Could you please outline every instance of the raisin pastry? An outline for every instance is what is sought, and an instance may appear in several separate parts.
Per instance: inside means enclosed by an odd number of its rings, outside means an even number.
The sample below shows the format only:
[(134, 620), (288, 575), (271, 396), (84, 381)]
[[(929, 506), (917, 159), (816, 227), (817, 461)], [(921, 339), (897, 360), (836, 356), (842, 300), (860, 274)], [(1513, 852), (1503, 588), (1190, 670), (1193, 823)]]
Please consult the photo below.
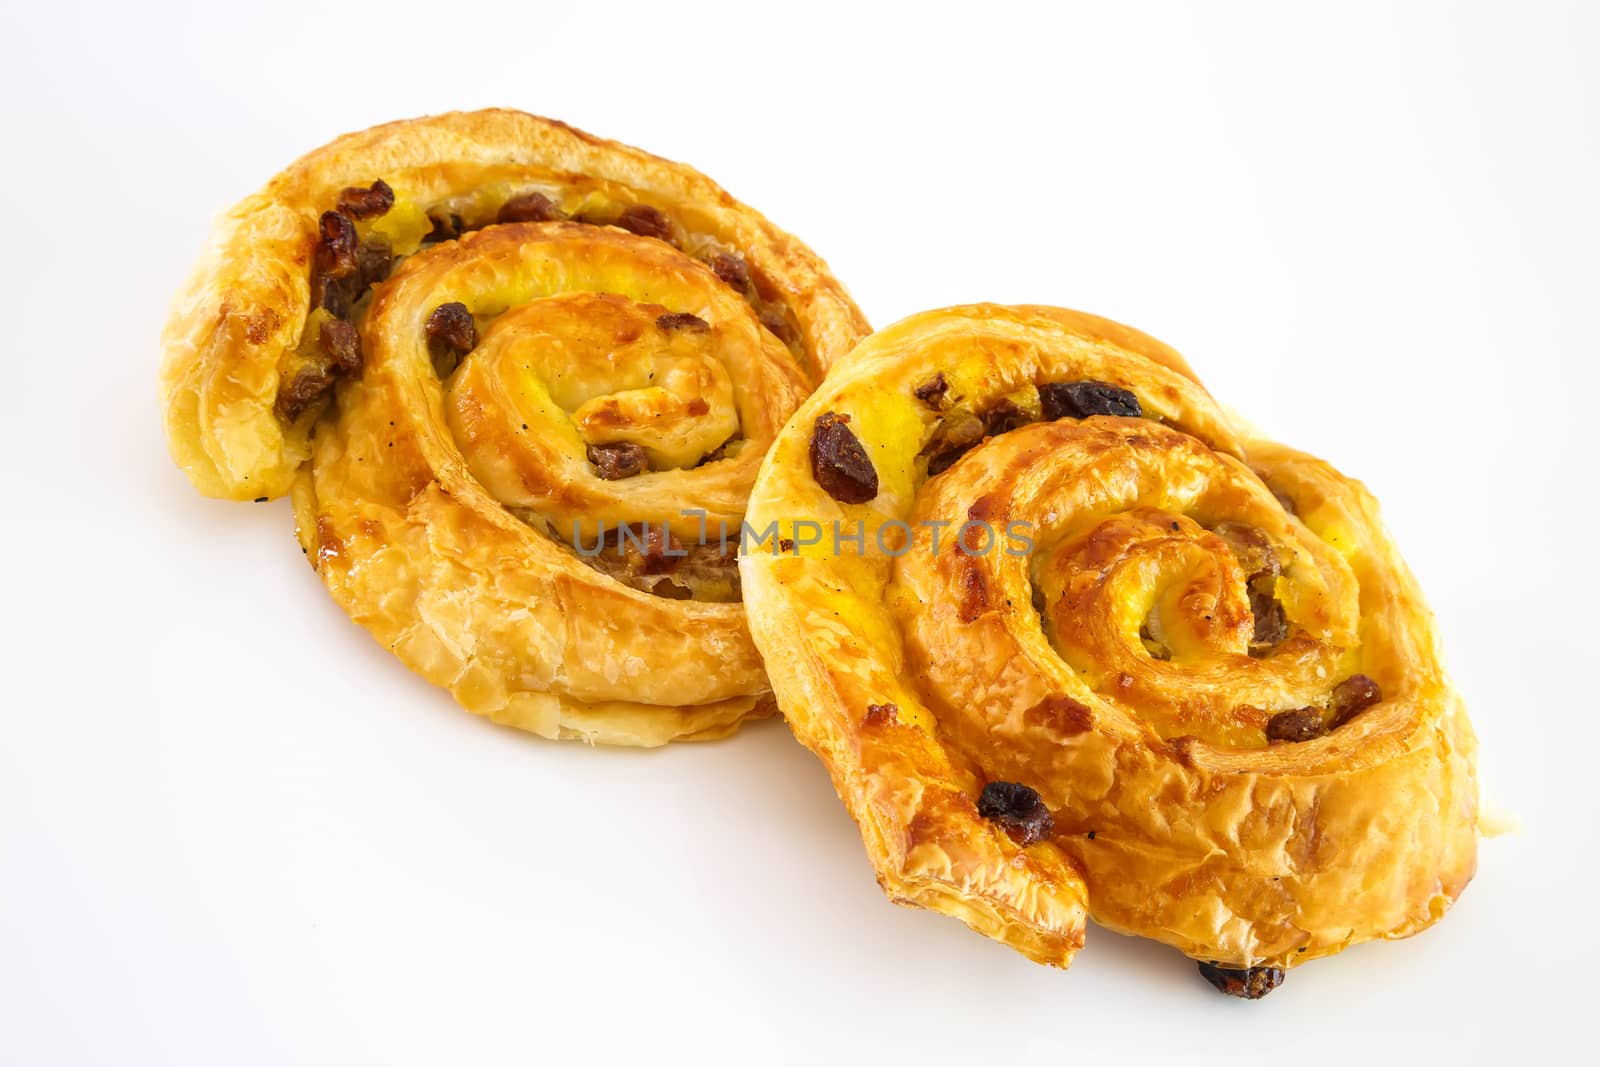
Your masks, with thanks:
[(1083, 908), (1108, 928), (1158, 939), (1197, 959), (1213, 985), (1240, 996), (1263, 996), (1291, 966), (1369, 939), (1406, 937), (1437, 921), (1472, 877), (1476, 852), (1475, 740), (1461, 702), (1444, 675), (1433, 622), (1366, 489), (1317, 459), (1237, 432), (1176, 352), (1139, 332), (1091, 316), (1049, 308), (981, 305), (919, 314), (865, 340), (793, 417), (769, 453), (751, 495), (748, 525), (773, 537), (741, 561), (746, 602), (781, 708), (800, 739), (822, 759), (859, 825), (882, 884), (894, 899), (943, 911), (1045, 963), (1065, 964), (1081, 942)]
[(761, 663), (746, 629), (733, 553), (696, 536), (707, 522), (739, 519), (763, 451), (824, 370), (867, 332), (862, 315), (816, 255), (693, 170), (525, 113), (488, 110), (400, 122), (345, 136), (301, 159), (223, 217), (210, 252), (176, 302), (164, 337), (164, 418), (173, 456), (204, 494), (266, 500), (292, 489), (300, 544), (338, 603), (402, 660), (473, 711), (546, 736), (640, 745), (723, 735), (772, 704)]

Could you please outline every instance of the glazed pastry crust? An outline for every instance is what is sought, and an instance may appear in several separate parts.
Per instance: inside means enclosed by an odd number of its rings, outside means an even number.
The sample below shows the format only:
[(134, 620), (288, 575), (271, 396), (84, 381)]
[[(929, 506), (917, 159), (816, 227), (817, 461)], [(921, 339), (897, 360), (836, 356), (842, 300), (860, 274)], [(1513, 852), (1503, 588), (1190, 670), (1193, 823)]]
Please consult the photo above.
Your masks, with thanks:
[[(603, 522), (614, 545), (619, 523), (665, 530), (691, 544), (701, 521), (738, 521), (762, 453), (818, 375), (867, 331), (859, 312), (816, 255), (693, 170), (528, 114), (495, 110), (395, 123), (346, 136), (306, 156), (224, 217), (208, 255), (175, 305), (166, 335), (163, 391), (172, 454), (203, 493), (234, 498), (272, 497), (292, 488), (300, 544), (341, 607), (407, 664), (478, 714), (546, 736), (635, 746), (727, 735), (743, 718), (772, 710), (769, 686), (746, 627), (731, 557), (686, 568), (638, 550), (587, 557)], [(290, 422), (274, 404), (316, 348), (329, 311), (314, 307), (320, 218), (348, 190), (380, 179), (393, 188), (393, 206), (355, 224), (361, 241), (381, 240), (399, 262), (347, 311), (358, 327), (363, 368)], [(462, 353), (430, 343), (430, 315), (453, 302), (470, 311), (474, 344)], [(602, 478), (593, 448), (641, 448), (650, 466), (632, 477)], [(506, 202), (534, 193), (556, 207), (554, 220), (496, 223)], [(666, 222), (662, 240), (621, 229), (630, 208)], [(737, 286), (712, 269), (717, 257), (733, 255), (749, 278)], [(457, 239), (428, 239), (441, 216), (467, 231)]]
[(174, 303), (163, 336), (162, 392), (165, 427), (173, 457), (203, 494), (240, 500), (284, 495), (309, 451), (309, 425), (284, 426), (273, 414), (283, 356), (298, 347), (310, 308), (310, 272), (320, 214), (333, 207), (341, 190), (384, 178), (395, 188), (399, 202), (374, 227), (414, 249), (429, 226), (425, 211), (433, 205), (488, 203), (531, 188), (547, 191), (568, 206), (612, 214), (631, 203), (657, 207), (678, 222), (691, 253), (722, 247), (742, 254), (761, 286), (792, 316), (807, 373), (816, 378), (868, 331), (864, 317), (816, 254), (693, 169), (534, 115), (497, 109), (399, 121), (343, 136), (300, 159), (218, 220), (203, 256)]
[[(798, 543), (792, 552), (753, 552), (741, 561), (747, 607), (782, 710), (800, 739), (824, 760), (891, 898), (943, 911), (1045, 963), (1065, 964), (1081, 941), (1083, 911), (1115, 930), (1156, 938), (1194, 957), (1232, 967), (1295, 965), (1363, 940), (1409, 936), (1439, 918), (1472, 877), (1476, 851), (1475, 741), (1463, 708), (1443, 671), (1433, 621), (1367, 490), (1320, 461), (1267, 441), (1240, 436), (1179, 356), (1150, 337), (1095, 317), (1050, 308), (980, 305), (919, 314), (865, 340), (795, 414), (767, 457), (752, 494), (748, 521)], [(845, 414), (878, 472), (878, 495), (866, 504), (840, 503), (817, 485), (809, 452), (814, 424), (823, 413)], [(1021, 849), (974, 806), (986, 781), (1018, 782), (1037, 790), (1054, 815), (1050, 837)], [(1256, 630), (1245, 559), (1224, 535), (1243, 527), (1266, 540), (1281, 568), (1269, 589), (1289, 622), (1285, 639), (1250, 654)], [(1144, 416), (1041, 419), (1038, 384), (1106, 382), (1136, 394)], [(927, 454), (942, 421), (1005, 402), (1021, 408), (1023, 425), (989, 437), (930, 479)], [(1327, 720), (1327, 733), (1302, 742), (1267, 741), (1270, 716), (1305, 706)], [(1338, 722), (1330, 709), (1336, 683), (1359, 673), (1381, 685), (1382, 701)], [(957, 532), (973, 520), (1027, 533), (1029, 545)], [(837, 519), (864, 541), (806, 543)], [(919, 400), (939, 372), (948, 388)]]

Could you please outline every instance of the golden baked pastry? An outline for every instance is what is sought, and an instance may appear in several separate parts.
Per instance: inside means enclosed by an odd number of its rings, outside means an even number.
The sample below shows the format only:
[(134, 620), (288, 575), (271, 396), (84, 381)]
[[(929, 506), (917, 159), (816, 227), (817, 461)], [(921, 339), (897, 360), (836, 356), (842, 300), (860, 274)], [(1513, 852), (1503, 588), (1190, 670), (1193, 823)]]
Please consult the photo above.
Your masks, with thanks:
[(209, 253), (175, 304), (164, 338), (165, 423), (173, 455), (202, 493), (261, 500), (293, 490), (299, 541), (341, 606), (414, 670), (450, 691), (465, 708), (546, 736), (635, 745), (721, 736), (772, 704), (760, 661), (746, 630), (733, 553), (697, 542), (702, 523), (739, 518), (761, 454), (825, 368), (867, 332), (862, 315), (816, 255), (690, 168), (523, 113), (490, 110), (400, 122), (345, 136), (305, 156), (223, 217)]
[(1476, 847), (1475, 740), (1460, 700), (1445, 678), (1432, 619), (1367, 490), (1320, 460), (1239, 434), (1175, 351), (1126, 326), (1057, 308), (980, 305), (919, 314), (872, 336), (843, 361), (779, 434), (752, 491), (747, 522), (773, 538), (741, 561), (747, 608), (782, 710), (799, 738), (824, 761), (860, 828), (881, 883), (894, 899), (943, 911), (1043, 962), (1065, 965), (1081, 941), (1082, 908), (1111, 929), (1158, 939), (1197, 959), (1216, 986), (1259, 997), (1291, 966), (1369, 939), (1405, 937), (1438, 920), (1473, 875)]

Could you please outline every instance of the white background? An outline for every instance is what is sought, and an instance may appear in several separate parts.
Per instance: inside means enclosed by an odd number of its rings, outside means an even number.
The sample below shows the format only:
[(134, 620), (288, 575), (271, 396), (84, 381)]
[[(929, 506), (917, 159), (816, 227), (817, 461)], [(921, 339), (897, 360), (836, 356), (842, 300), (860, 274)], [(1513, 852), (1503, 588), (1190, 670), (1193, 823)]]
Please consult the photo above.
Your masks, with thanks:
[[(785, 6), (441, 4), (73, 4), (3, 0), (0, 187), (5, 592), (0, 732), (0, 1062), (8, 1064), (330, 1064), (726, 1061), (1136, 1062), (1146, 1059), (1537, 1061), (1591, 1035), (1600, 733), (1593, 685), (1579, 681), (1596, 656), (1594, 427), (1600, 132), (1597, 8), (1584, 4), (1231, 6), (1094, 4), (1033, 10)], [(1272, 432), (1368, 481), (1430, 596), (1481, 737), (1486, 798), (1524, 821), (1521, 835), (1484, 842), (1478, 878), (1446, 921), (1411, 942), (1364, 946), (1305, 968), (1260, 1004), (1217, 997), (1174, 952), (1095, 929), (1070, 972), (1043, 969), (939, 916), (889, 906), (820, 765), (772, 721), (724, 743), (639, 753), (543, 742), (477, 721), (400, 667), (331, 604), (292, 540), (290, 507), (203, 501), (168, 461), (156, 417), (157, 332), (214, 214), (332, 135), (397, 117), (489, 104), (525, 108), (694, 164), (818, 249), (880, 326), (921, 308), (980, 299), (1065, 303), (1138, 325), (1182, 349), (1216, 394)]]

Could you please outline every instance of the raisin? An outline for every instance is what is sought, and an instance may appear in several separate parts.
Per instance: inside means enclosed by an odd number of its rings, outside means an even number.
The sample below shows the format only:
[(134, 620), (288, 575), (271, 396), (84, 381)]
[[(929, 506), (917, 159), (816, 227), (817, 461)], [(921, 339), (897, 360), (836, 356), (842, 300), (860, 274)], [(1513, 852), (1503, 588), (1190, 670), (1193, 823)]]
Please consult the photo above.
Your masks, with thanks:
[(1048, 807), (1036, 791), (1024, 785), (1000, 781), (993, 781), (985, 785), (978, 802), (978, 811), (981, 816), (998, 824), (1018, 845), (1027, 846), (1046, 838), (1053, 831), (1053, 819)]
[[(316, 266), (311, 277), (311, 297), (313, 307), (322, 307), (337, 318), (348, 318), (352, 306), (363, 297), (369, 288), (387, 277), (393, 262), (392, 250), (388, 237), (375, 233), (359, 243), (353, 254), (354, 268), (342, 274), (333, 271), (334, 258), (319, 241)], [(348, 265), (342, 261), (337, 265), (340, 271), (347, 270)]]
[(292, 422), (331, 389), (334, 383), (334, 376), (321, 367), (308, 367), (299, 372), (279, 390), (275, 403), (275, 410), (278, 417), (286, 422)]
[(322, 214), (319, 221), (319, 239), (316, 251), (317, 268), (322, 274), (335, 279), (346, 277), (359, 271), (360, 265), (358, 252), (359, 242), (354, 224), (350, 218), (336, 211), (329, 211)]
[(1288, 623), (1281, 604), (1275, 597), (1276, 580), (1282, 571), (1275, 545), (1265, 532), (1249, 524), (1227, 521), (1215, 525), (1212, 531), (1226, 543), (1246, 574), (1248, 593), (1255, 624), (1250, 650), (1251, 656), (1264, 656), (1288, 636)]
[(834, 500), (854, 504), (864, 503), (876, 497), (879, 486), (877, 473), (861, 442), (848, 427), (849, 416), (829, 412), (816, 419), (810, 447), (811, 466), (815, 480)]
[(1062, 383), (1047, 383), (1037, 386), (1044, 418), (1051, 421), (1063, 418), (1084, 418), (1095, 415), (1142, 417), (1142, 409), (1137, 397), (1130, 391), (1105, 382), (1088, 380)]
[(1009, 400), (1002, 400), (983, 413), (982, 418), (985, 433), (988, 437), (1001, 435), (1028, 423), (1030, 419), (1026, 412)]
[(372, 234), (362, 242), (358, 254), (360, 279), (363, 290), (388, 278), (393, 262), (392, 247), (388, 238), (381, 234)]
[[(663, 525), (647, 523), (644, 533), (644, 546), (637, 565), (639, 573), (652, 576), (667, 574), (675, 571), (686, 556), (681, 542)], [(638, 550), (630, 543), (627, 547), (630, 553)], [(639, 448), (634, 445), (628, 447)]]
[(680, 312), (663, 314), (657, 318), (656, 325), (663, 330), (670, 332), (681, 330), (699, 333), (707, 332), (710, 328), (709, 323), (693, 314)]
[(1216, 964), (1199, 961), (1198, 966), (1201, 975), (1217, 989), (1225, 994), (1252, 1000), (1260, 999), (1282, 984), (1285, 977), (1285, 969), (1265, 966), (1240, 969), (1222, 967)]
[(349, 312), (349, 304), (344, 287), (340, 285), (338, 280), (325, 273), (320, 268), (313, 271), (311, 279), (311, 301), (313, 308), (321, 308), (338, 318), (348, 317)]
[(748, 267), (744, 259), (737, 254), (721, 252), (715, 252), (706, 260), (714, 273), (726, 284), (742, 293), (748, 292), (752, 283)]
[[(646, 521), (642, 523), (622, 523), (615, 528), (615, 537), (605, 532), (593, 546), (597, 553), (589, 562), (603, 572), (639, 590), (669, 599), (686, 600), (708, 592), (720, 599), (731, 590), (737, 597), (737, 556), (726, 556), (713, 544), (684, 545), (663, 523)], [(703, 583), (714, 583), (717, 588), (709, 589)]]
[(498, 223), (542, 222), (560, 220), (565, 216), (553, 199), (543, 193), (531, 192), (511, 198), (500, 208), (496, 218)]
[(615, 443), (603, 445), (590, 445), (587, 450), (587, 459), (595, 466), (598, 477), (604, 480), (621, 480), (641, 474), (649, 469), (648, 457), (643, 447), (634, 443)]
[(1325, 730), (1321, 714), (1315, 708), (1305, 707), (1299, 709), (1283, 711), (1272, 716), (1264, 729), (1268, 741), (1304, 742), (1322, 736)]
[(423, 243), (433, 243), (456, 239), (466, 232), (467, 228), (463, 219), (459, 213), (434, 209), (426, 213), (431, 226), (430, 232), (421, 239)]
[(346, 375), (357, 375), (361, 372), (363, 359), (358, 332), (352, 324), (340, 319), (330, 319), (321, 324), (318, 339), (319, 348), (329, 359), (333, 368)]
[(949, 389), (949, 383), (943, 372), (939, 372), (931, 379), (916, 387), (913, 391), (913, 395), (919, 400), (936, 410), (940, 408)]
[(1263, 531), (1256, 527), (1241, 522), (1225, 521), (1216, 525), (1212, 531), (1224, 540), (1240, 564), (1252, 584), (1265, 584), (1266, 579), (1274, 579), (1282, 572), (1273, 542)]
[(760, 303), (758, 309), (758, 317), (762, 324), (776, 337), (787, 344), (792, 344), (796, 339), (796, 332), (790, 321), (786, 308), (779, 304)]
[(1330, 703), (1336, 725), (1344, 723), (1361, 711), (1382, 701), (1381, 689), (1373, 679), (1363, 674), (1356, 674), (1339, 683), (1333, 690)]
[(1253, 586), (1250, 591), (1250, 603), (1255, 622), (1253, 635), (1251, 639), (1249, 652), (1251, 656), (1259, 658), (1268, 654), (1288, 636), (1288, 622), (1281, 603), (1269, 593)]
[(928, 457), (928, 473), (930, 477), (941, 473), (954, 464), (957, 459), (981, 440), (985, 432), (984, 421), (967, 408), (956, 408), (943, 418), (936, 427), (929, 441), (920, 452)]
[(391, 209), (395, 201), (393, 189), (380, 178), (366, 188), (350, 187), (343, 189), (338, 196), (337, 211), (354, 219), (365, 220), (380, 217)]
[(637, 204), (625, 209), (617, 218), (614, 225), (640, 236), (655, 238), (671, 244), (673, 232), (671, 222), (663, 212), (649, 205)]
[(459, 302), (450, 302), (437, 306), (426, 321), (425, 330), (430, 352), (436, 356), (458, 356), (470, 352), (476, 345), (476, 331), (473, 317), (465, 305)]

